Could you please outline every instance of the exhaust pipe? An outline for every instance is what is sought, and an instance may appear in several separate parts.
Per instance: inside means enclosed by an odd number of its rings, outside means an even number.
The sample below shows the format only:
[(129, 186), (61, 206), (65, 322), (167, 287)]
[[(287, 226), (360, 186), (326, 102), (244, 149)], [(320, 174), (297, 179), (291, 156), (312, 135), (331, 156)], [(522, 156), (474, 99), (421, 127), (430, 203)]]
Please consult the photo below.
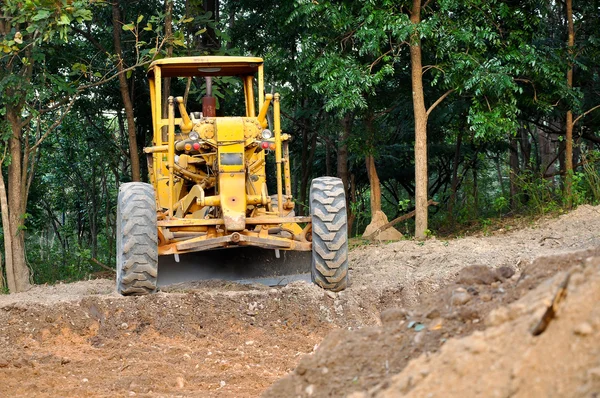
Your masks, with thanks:
[(208, 76), (205, 77), (206, 83), (206, 95), (202, 99), (202, 111), (204, 117), (216, 117), (216, 98), (212, 94), (212, 77)]

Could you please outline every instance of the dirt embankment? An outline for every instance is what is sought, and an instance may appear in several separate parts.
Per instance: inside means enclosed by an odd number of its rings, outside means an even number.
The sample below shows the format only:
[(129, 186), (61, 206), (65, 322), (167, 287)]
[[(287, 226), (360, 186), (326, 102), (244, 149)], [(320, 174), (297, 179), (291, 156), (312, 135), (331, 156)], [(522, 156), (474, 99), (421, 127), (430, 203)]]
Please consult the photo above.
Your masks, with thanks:
[[(0, 297), (0, 396), (136, 396), (253, 397), (263, 393), (267, 396), (397, 396), (404, 393), (420, 396), (537, 395), (549, 391), (558, 396), (587, 396), (596, 390), (600, 372), (593, 363), (599, 326), (592, 308), (599, 280), (597, 263), (591, 259), (600, 240), (600, 208), (584, 205), (572, 213), (516, 231), (501, 231), (492, 236), (419, 243), (410, 241), (362, 247), (351, 252), (351, 287), (340, 294), (327, 293), (303, 281), (284, 287), (244, 286), (228, 282), (204, 282), (143, 297), (121, 297), (112, 293), (114, 281), (102, 280), (37, 287), (26, 293)], [(537, 337), (530, 334), (531, 323), (538, 321), (568, 271), (572, 272), (567, 296), (557, 308), (558, 317)], [(574, 380), (558, 385), (556, 372), (572, 373)], [(581, 353), (582, 358), (576, 365), (572, 357)]]

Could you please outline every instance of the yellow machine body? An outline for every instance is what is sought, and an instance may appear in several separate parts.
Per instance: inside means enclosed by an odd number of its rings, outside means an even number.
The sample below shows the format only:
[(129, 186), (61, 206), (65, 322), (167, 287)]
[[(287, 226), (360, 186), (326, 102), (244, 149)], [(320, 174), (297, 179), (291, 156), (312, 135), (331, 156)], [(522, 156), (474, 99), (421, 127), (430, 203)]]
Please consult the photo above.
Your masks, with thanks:
[[(289, 136), (281, 132), (280, 122), (279, 95), (264, 94), (263, 62), (260, 57), (193, 57), (169, 58), (156, 61), (149, 67), (149, 77), (153, 124), (153, 144), (143, 150), (148, 156), (149, 175), (156, 194), (159, 255), (178, 254), (212, 249), (245, 246), (255, 246), (272, 249), (310, 251), (311, 247), (310, 236), (311, 228), (310, 217), (296, 217), (293, 212), (294, 204), (291, 191), (288, 143)], [(183, 98), (164, 93), (164, 89), (174, 85), (165, 83), (165, 79), (179, 78), (205, 78), (215, 76), (230, 76), (240, 78), (244, 90), (245, 116), (207, 116), (198, 114), (199, 108), (187, 110)], [(267, 190), (266, 156), (274, 157), (277, 187), (272, 194)], [(273, 132), (267, 131), (267, 111), (272, 101), (273, 109)]]

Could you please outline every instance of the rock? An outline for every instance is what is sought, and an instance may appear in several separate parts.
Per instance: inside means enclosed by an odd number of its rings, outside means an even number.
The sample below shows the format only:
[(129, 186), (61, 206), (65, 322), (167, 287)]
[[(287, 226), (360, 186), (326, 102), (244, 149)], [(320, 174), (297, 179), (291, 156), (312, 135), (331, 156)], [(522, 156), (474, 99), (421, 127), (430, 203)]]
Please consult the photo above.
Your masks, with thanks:
[(301, 363), (296, 367), (295, 372), (295, 373), (301, 376), (305, 374), (307, 372), (307, 368)]
[(470, 285), (475, 284), (481, 284), (488, 285), (498, 280), (498, 277), (494, 270), (482, 265), (472, 265), (461, 269), (457, 277), (456, 282), (460, 284)]
[(443, 325), (443, 319), (441, 318), (435, 318), (430, 324), (428, 328), (428, 330), (433, 331), (442, 329)]
[(327, 289), (326, 294), (327, 296), (333, 299), (337, 298), (336, 297), (336, 293), (328, 290)]
[(400, 308), (389, 308), (385, 310), (380, 313), (380, 319), (383, 324), (394, 324), (399, 322), (405, 319), (406, 315), (406, 311)]
[(488, 302), (492, 300), (492, 296), (488, 293), (484, 293), (480, 295), (480, 299), (485, 302)]
[(451, 298), (451, 305), (456, 306), (464, 305), (465, 304), (471, 300), (471, 295), (463, 288), (458, 288), (453, 291)]
[(582, 322), (575, 327), (574, 332), (576, 335), (585, 336), (592, 334), (594, 332), (593, 328), (590, 324), (586, 322)]
[(413, 340), (416, 345), (420, 345), (422, 342), (425, 335), (424, 333), (416, 333), (413, 339)]
[(589, 369), (587, 372), (588, 379), (594, 382), (596, 382), (600, 381), (600, 367), (596, 367), (596, 368)]
[(187, 361), (191, 360), (191, 356), (189, 354), (185, 353), (184, 355), (183, 353), (183, 359)]
[(485, 321), (487, 326), (497, 326), (508, 321), (510, 319), (509, 314), (509, 310), (505, 307), (501, 307), (489, 313)]
[(308, 396), (312, 396), (314, 393), (315, 387), (312, 383), (311, 385), (308, 385), (305, 389), (305, 391)]
[(479, 293), (479, 292), (475, 287), (471, 286), (470, 286), (466, 289), (468, 293), (474, 296), (478, 295)]
[(487, 351), (488, 347), (484, 340), (482, 339), (478, 339), (472, 338), (469, 345), (466, 347), (471, 353), (475, 354), (479, 354), (484, 352)]
[(441, 314), (439, 310), (437, 309), (433, 309), (427, 313), (426, 318), (431, 319), (439, 318)]
[(180, 376), (176, 378), (176, 383), (178, 387), (179, 388), (183, 388), (185, 385), (185, 379), (182, 377)]
[(347, 398), (366, 398), (368, 397), (367, 393), (363, 392), (354, 392), (348, 395), (347, 394)]
[(473, 308), (466, 307), (458, 310), (457, 317), (464, 322), (472, 320), (477, 319), (479, 318), (479, 314), (477, 310)]
[(514, 269), (510, 267), (506, 266), (502, 266), (497, 269), (496, 270), (496, 275), (502, 279), (508, 279), (512, 277), (515, 273)]

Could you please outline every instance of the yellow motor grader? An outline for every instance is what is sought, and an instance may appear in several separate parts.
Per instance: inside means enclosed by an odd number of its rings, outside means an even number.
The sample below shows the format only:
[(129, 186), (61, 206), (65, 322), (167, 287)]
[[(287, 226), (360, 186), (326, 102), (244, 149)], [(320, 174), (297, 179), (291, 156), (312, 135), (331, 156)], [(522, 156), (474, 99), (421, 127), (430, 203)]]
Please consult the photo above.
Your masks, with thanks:
[[(135, 182), (122, 184), (119, 189), (117, 209), (117, 291), (124, 295), (140, 295), (157, 291), (158, 256), (172, 256), (208, 250), (237, 250), (251, 246), (278, 251), (312, 251), (311, 279), (324, 289), (336, 291), (346, 288), (348, 281), (347, 217), (344, 187), (340, 179), (329, 177), (316, 178), (312, 182), (310, 192), (310, 217), (295, 216), (292, 194), (289, 149), (290, 136), (281, 132), (279, 94), (265, 94), (263, 59), (254, 57), (203, 56), (160, 59), (152, 63), (148, 72), (153, 125), (153, 146), (144, 148), (148, 161), (150, 183)], [(243, 88), (245, 114), (241, 116), (217, 116), (217, 104), (212, 88), (212, 81), (224, 77), (238, 79), (238, 86)], [(206, 95), (202, 97), (201, 109), (187, 109), (183, 97), (164, 93), (165, 87), (178, 88), (173, 82), (176, 78), (198, 81), (204, 79)], [(271, 193), (267, 186), (267, 157), (274, 157), (276, 187)], [(272, 132), (268, 127), (269, 106), (272, 106)]]

